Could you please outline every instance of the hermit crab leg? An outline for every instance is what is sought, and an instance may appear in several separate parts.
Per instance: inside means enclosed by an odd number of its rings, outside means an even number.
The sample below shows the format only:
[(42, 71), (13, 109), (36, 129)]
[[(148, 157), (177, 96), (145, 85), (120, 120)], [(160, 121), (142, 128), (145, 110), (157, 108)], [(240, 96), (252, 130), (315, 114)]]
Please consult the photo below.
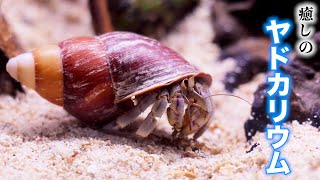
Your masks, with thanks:
[(155, 93), (151, 93), (153, 94), (148, 95), (140, 100), (138, 98), (137, 102), (138, 104), (134, 107), (128, 112), (122, 115), (117, 118), (116, 123), (120, 128), (123, 128), (132, 123), (136, 120), (139, 115), (147, 109), (150, 105), (156, 101), (156, 98), (157, 94)]
[[(193, 119), (200, 118), (201, 118), (201, 115), (197, 114), (199, 113), (206, 114), (203, 116), (202, 117), (206, 123), (194, 134), (193, 139), (197, 140), (196, 139), (198, 138), (207, 130), (211, 123), (213, 119), (212, 117), (213, 113), (213, 111), (205, 111), (202, 109), (197, 109), (197, 111), (191, 116), (197, 116)], [(212, 104), (211, 100), (207, 101), (205, 99), (205, 102), (210, 110), (211, 107), (212, 109)]]
[[(202, 114), (206, 114), (207, 112), (198, 104), (196, 102), (195, 104), (193, 99), (192, 98), (189, 102), (188, 106), (186, 110), (186, 121), (187, 121), (189, 126), (189, 130), (192, 131), (197, 125), (199, 129), (201, 126), (202, 125), (198, 123), (199, 119), (202, 118)], [(205, 121), (204, 119), (203, 121)]]
[[(169, 123), (174, 129), (174, 131), (177, 131), (181, 130), (183, 123), (183, 118), (185, 105), (185, 101), (180, 91), (180, 86), (177, 84), (173, 86), (170, 93), (169, 102), (171, 103), (167, 109), (167, 115)], [(173, 132), (175, 133), (177, 132)]]
[(167, 90), (166, 89), (161, 92), (153, 106), (150, 113), (147, 116), (143, 122), (140, 126), (136, 133), (138, 135), (142, 137), (146, 137), (152, 132), (156, 125), (159, 118), (161, 118), (164, 113), (166, 109), (168, 104), (168, 100), (169, 94)]
[(206, 107), (205, 109), (206, 109), (205, 113), (206, 115), (204, 117), (206, 121), (206, 123), (194, 134), (193, 138), (196, 139), (202, 135), (207, 129), (210, 125), (213, 119), (212, 117), (213, 115), (213, 104), (211, 98), (209, 98), (210, 94), (209, 95), (208, 90), (203, 87), (202, 84), (198, 83), (196, 83), (195, 88), (196, 86), (195, 91), (197, 92), (202, 96), (201, 100), (202, 100)]
[(207, 118), (205, 119), (208, 119), (206, 123), (194, 134), (193, 139), (195, 139), (195, 140), (201, 136), (209, 127), (213, 119), (212, 117), (213, 113), (214, 112), (209, 112), (206, 116)]

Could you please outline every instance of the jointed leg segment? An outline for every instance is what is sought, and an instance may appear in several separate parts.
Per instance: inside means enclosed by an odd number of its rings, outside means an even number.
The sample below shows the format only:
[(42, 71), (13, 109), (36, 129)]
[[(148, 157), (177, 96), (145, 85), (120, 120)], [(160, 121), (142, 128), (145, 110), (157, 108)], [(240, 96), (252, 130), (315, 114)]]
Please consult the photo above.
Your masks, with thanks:
[(150, 113), (148, 114), (146, 118), (140, 126), (136, 133), (138, 135), (142, 137), (147, 137), (154, 129), (157, 123), (157, 121), (160, 117), (161, 118), (165, 111), (168, 103), (168, 98), (169, 94), (167, 90), (166, 89), (161, 92), (153, 106)]
[(185, 101), (180, 91), (180, 87), (177, 83), (176, 85), (174, 85), (170, 93), (170, 95), (169, 102), (171, 103), (167, 109), (167, 112), (168, 120), (171, 126), (173, 126), (175, 132), (176, 131), (181, 130), (181, 129), (183, 125), (183, 119), (185, 108)]
[[(210, 98), (208, 98), (210, 94), (207, 87), (193, 78), (182, 80), (181, 86), (180, 84), (175, 84), (171, 86), (170, 95), (166, 89), (164, 89), (159, 94), (153, 93), (141, 99), (138, 99), (138, 104), (127, 113), (119, 117), (116, 122), (120, 128), (124, 128), (129, 124), (135, 121), (138, 116), (152, 104), (153, 104), (150, 112), (139, 127), (136, 134), (142, 137), (147, 137), (155, 128), (158, 121), (166, 111), (167, 113), (168, 120), (174, 131), (173, 136), (181, 138), (185, 138), (190, 134), (194, 134), (193, 138), (196, 139), (204, 133), (211, 123), (213, 111), (213, 105)], [(167, 109), (168, 103), (170, 104)]]
[(140, 100), (138, 98), (138, 104), (128, 112), (118, 117), (116, 121), (117, 125), (121, 128), (123, 128), (132, 123), (136, 120), (138, 116), (148, 108), (156, 99), (157, 94), (155, 93), (153, 93), (145, 97)]

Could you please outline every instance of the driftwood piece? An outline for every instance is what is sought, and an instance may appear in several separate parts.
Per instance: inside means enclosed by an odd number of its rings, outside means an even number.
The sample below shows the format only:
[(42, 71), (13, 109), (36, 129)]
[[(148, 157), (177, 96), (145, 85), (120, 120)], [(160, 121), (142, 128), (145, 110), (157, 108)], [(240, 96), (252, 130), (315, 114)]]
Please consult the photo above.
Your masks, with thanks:
[(161, 37), (163, 35), (167, 32), (181, 19), (194, 9), (199, 2), (199, 0), (190, 0), (186, 1), (176, 0), (159, 0), (155, 1), (145, 0), (134, 1), (126, 0), (90, 0), (89, 5), (91, 13), (93, 25), (96, 34), (101, 34), (112, 30), (129, 31), (157, 38)]
[(20, 44), (12, 31), (11, 27), (10, 26), (3, 15), (0, 12), (0, 94), (6, 94), (15, 95), (17, 90), (19, 91), (23, 91), (21, 85), (16, 81), (12, 78), (10, 76), (6, 71), (6, 64), (8, 60), (8, 58), (12, 57), (22, 52), (23, 50)]
[(95, 32), (99, 35), (107, 32), (111, 32), (112, 30), (112, 25), (109, 11), (108, 2), (107, 0), (90, 0), (89, 3), (89, 7), (90, 9), (93, 26)]

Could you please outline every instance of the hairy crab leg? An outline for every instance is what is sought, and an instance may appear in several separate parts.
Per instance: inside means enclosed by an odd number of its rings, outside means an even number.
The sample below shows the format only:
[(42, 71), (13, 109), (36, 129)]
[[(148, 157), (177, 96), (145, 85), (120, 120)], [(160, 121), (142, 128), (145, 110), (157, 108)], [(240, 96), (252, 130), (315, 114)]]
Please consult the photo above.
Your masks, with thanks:
[(156, 101), (156, 96), (157, 96), (156, 92), (151, 94), (144, 97), (140, 100), (138, 98), (138, 104), (129, 111), (126, 113), (122, 115), (117, 118), (116, 123), (120, 128), (123, 128), (130, 124), (134, 122), (139, 115), (147, 109), (150, 105)]
[(168, 100), (169, 94), (167, 90), (166, 89), (161, 92), (156, 101), (152, 107), (151, 111), (147, 116), (143, 122), (140, 126), (136, 133), (138, 135), (142, 137), (146, 137), (152, 132), (156, 125), (159, 118), (161, 118), (164, 113), (166, 109), (168, 104)]

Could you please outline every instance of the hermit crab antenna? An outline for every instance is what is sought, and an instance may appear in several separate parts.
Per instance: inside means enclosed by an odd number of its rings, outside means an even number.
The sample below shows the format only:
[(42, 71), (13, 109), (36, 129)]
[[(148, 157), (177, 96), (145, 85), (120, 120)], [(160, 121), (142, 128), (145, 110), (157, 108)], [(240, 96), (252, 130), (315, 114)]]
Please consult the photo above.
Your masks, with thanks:
[(231, 94), (217, 93), (219, 94), (214, 94), (206, 97), (203, 99), (206, 99), (210, 97), (219, 96), (229, 96), (234, 97), (240, 99), (244, 101), (251, 106), (253, 105), (247, 100), (239, 96)]

